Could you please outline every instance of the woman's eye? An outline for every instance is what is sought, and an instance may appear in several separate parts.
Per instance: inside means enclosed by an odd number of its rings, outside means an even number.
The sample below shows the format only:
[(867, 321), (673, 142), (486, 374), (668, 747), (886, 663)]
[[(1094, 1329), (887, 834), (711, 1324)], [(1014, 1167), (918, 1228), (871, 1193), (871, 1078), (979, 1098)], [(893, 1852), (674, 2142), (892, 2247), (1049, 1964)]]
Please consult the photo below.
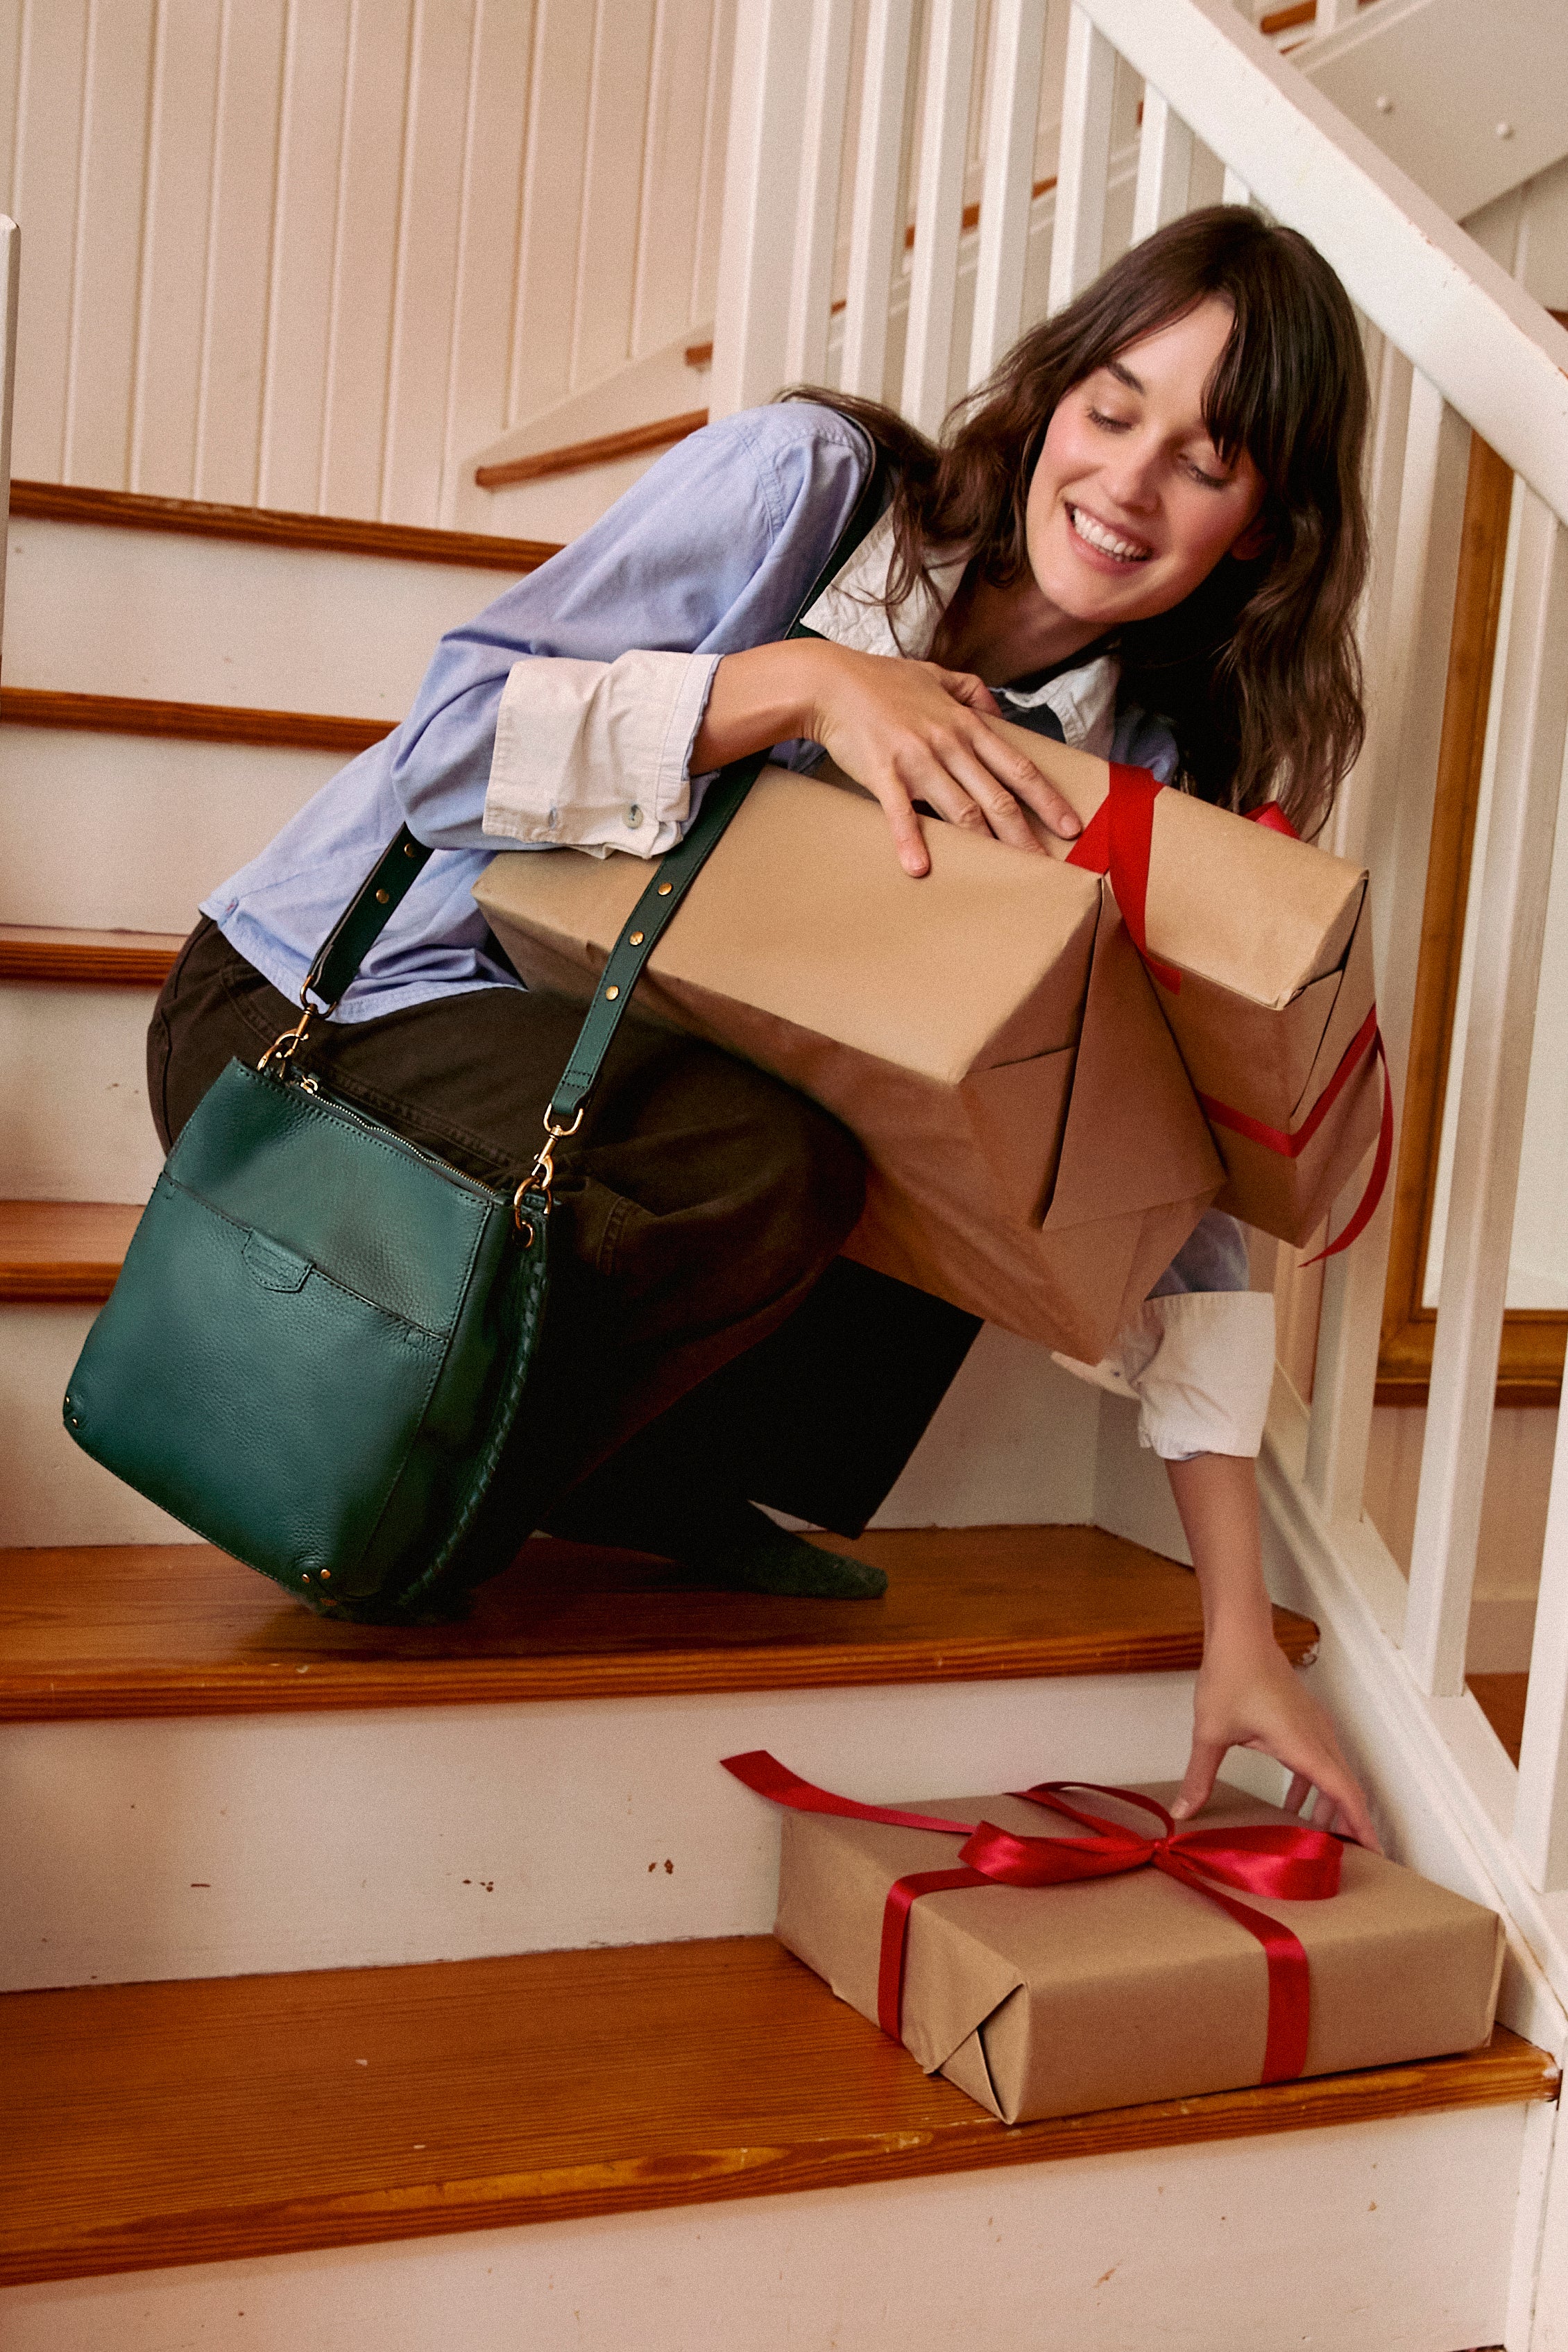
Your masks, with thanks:
[(1115, 417), (1091, 405), (1089, 410), (1089, 420), (1099, 427), (1118, 432), (1129, 430), (1131, 419)]
[(1229, 477), (1207, 470), (1195, 461), (1189, 461), (1189, 470), (1194, 479), (1206, 487), (1218, 490), (1223, 489), (1228, 486)]

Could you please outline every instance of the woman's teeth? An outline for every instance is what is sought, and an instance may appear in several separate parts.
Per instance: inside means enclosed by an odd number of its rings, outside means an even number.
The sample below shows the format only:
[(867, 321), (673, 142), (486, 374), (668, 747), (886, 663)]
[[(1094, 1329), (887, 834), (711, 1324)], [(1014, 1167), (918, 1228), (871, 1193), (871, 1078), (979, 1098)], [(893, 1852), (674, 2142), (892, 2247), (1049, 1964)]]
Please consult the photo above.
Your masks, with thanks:
[(1148, 560), (1151, 551), (1146, 545), (1118, 537), (1084, 510), (1069, 505), (1068, 510), (1073, 528), (1085, 541), (1099, 551), (1126, 562), (1139, 562)]

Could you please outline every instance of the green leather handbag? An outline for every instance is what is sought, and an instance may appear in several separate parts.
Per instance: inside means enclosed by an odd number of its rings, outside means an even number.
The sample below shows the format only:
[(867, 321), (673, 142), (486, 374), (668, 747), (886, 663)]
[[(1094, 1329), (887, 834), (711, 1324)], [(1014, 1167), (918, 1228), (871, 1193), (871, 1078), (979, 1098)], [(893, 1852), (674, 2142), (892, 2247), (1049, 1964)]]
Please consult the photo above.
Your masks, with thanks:
[[(405, 828), (379, 860), (316, 958), (301, 989), (302, 1018), (253, 1067), (232, 1060), (180, 1133), (73, 1372), (63, 1407), (68, 1433), (92, 1457), (182, 1522), (324, 1613), (389, 1622), (448, 1612), (453, 1598), (507, 1564), (531, 1529), (505, 1489), (504, 1459), (535, 1362), (548, 1289), (553, 1152), (581, 1125), (585, 1103), (646, 961), (766, 760), (764, 752), (721, 772), (682, 843), (660, 862), (615, 946), (544, 1122), (545, 1141), (515, 1193), (482, 1186), (330, 1094), (295, 1063), (312, 1020), (332, 1010), (432, 852)], [(868, 530), (883, 499), (879, 467), (802, 612)]]

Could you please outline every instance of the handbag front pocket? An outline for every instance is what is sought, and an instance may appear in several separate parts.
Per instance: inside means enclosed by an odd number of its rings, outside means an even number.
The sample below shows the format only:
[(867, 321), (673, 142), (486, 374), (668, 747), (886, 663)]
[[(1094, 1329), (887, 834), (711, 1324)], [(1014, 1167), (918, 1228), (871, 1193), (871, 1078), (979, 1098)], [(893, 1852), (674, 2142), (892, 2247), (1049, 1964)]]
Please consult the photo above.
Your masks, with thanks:
[(66, 1399), (67, 1423), (84, 1450), (197, 1532), (297, 1591), (349, 1583), (417, 1438), (449, 1341), (356, 1294), (278, 1241), (226, 1216), (163, 1176), (127, 1253), (126, 1275), (94, 1325)]

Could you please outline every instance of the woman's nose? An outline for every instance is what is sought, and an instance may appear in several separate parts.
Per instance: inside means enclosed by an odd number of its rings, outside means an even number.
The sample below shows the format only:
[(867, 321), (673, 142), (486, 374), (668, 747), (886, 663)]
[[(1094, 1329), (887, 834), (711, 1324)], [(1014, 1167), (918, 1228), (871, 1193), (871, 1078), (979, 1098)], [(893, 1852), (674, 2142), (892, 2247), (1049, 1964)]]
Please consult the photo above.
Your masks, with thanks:
[(1108, 491), (1129, 514), (1150, 511), (1157, 502), (1158, 464), (1159, 453), (1154, 447), (1123, 444), (1108, 461), (1102, 471)]

